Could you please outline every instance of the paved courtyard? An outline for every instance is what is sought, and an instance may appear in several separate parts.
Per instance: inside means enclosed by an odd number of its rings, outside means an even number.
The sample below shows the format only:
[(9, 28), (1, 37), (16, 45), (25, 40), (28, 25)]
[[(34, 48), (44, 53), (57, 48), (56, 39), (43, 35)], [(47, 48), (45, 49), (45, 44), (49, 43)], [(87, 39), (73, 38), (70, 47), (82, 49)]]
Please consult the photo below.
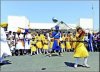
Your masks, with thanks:
[(90, 72), (88, 71), (92, 72), (90, 71), (95, 72), (99, 72), (99, 52), (90, 52), (90, 57), (89, 55), (88, 64), (92, 67), (88, 68), (82, 67), (81, 66), (83, 63), (83, 59), (80, 59), (80, 66), (76, 69), (73, 67), (74, 63), (73, 52), (64, 52), (63, 55), (63, 57), (57, 56), (55, 55), (51, 57), (49, 57), (45, 55), (41, 54), (33, 56), (28, 55), (22, 56), (14, 56), (5, 58), (5, 60), (7, 60), (11, 61), (11, 63), (3, 65), (1, 65), (1, 72), (5, 72), (5, 71), (9, 72), (13, 71), (11, 72), (18, 72), (27, 71), (25, 72), (33, 71), (31, 72), (35, 71), (38, 72), (42, 71), (43, 72), (43, 71), (48, 72), (46, 71), (55, 72), (53, 71), (60, 72), (60, 71), (67, 72), (77, 72), (75, 71), (80, 72), (88, 72), (86, 71)]

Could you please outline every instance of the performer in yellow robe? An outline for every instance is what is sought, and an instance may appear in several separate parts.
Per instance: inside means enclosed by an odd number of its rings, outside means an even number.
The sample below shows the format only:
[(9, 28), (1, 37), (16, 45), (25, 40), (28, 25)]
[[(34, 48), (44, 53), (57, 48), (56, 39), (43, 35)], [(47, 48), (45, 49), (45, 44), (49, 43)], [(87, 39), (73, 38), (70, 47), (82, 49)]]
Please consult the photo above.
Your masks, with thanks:
[(43, 43), (41, 39), (40, 35), (39, 33), (38, 39), (36, 45), (38, 49), (38, 52), (36, 53), (42, 53)]
[(76, 36), (74, 34), (73, 37), (71, 39), (71, 51), (73, 52), (75, 48), (76, 44)]
[(44, 54), (48, 54), (48, 50), (49, 46), (48, 47), (48, 42), (47, 38), (46, 38), (43, 43), (43, 52)]
[(36, 33), (35, 38), (36, 42), (38, 39), (38, 34)]
[(65, 38), (66, 40), (66, 36), (67, 35), (63, 34), (62, 39), (63, 43), (61, 48), (63, 48), (63, 52), (65, 52), (66, 48), (66, 44), (64, 43), (66, 43)]
[(72, 49), (73, 41), (72, 43), (73, 37), (73, 33), (70, 33), (70, 43), (71, 47), (70, 51), (73, 52), (73, 47)]
[(53, 43), (54, 39), (52, 37), (50, 40), (49, 48), (49, 52), (51, 52), (53, 45)]
[(73, 48), (75, 48), (76, 44), (75, 40), (76, 42), (76, 37), (73, 37), (72, 49)]
[(68, 33), (67, 36), (65, 40), (66, 40), (66, 50), (69, 52), (71, 49), (70, 41), (70, 37)]
[(30, 44), (31, 51), (31, 55), (35, 55), (37, 50), (36, 47), (36, 40), (35, 39), (31, 41), (31, 46)]
[(61, 48), (61, 52), (64, 52), (65, 50), (65, 43), (66, 42), (62, 41), (60, 43)]
[(45, 39), (45, 38), (44, 34), (40, 34), (40, 37), (43, 42)]
[(52, 48), (53, 44), (53, 39), (51, 39), (50, 42), (50, 48)]
[(65, 41), (65, 36), (62, 36), (62, 41)]
[(84, 37), (85, 33), (82, 28), (78, 27), (80, 28), (77, 28), (76, 40), (77, 40), (75, 49), (74, 54), (74, 58), (76, 58), (75, 64), (74, 67), (76, 68), (77, 67), (79, 58), (84, 58), (84, 61), (83, 66), (87, 67), (91, 67), (87, 64), (87, 61), (89, 54), (84, 44)]

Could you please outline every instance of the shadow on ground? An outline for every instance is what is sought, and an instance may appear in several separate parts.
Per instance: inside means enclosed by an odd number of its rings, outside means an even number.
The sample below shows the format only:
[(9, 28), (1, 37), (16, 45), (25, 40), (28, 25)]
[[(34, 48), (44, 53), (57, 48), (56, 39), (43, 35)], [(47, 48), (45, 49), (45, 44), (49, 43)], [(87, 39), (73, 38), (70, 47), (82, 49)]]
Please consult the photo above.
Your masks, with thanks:
[[(74, 67), (74, 64), (76, 63), (68, 62), (64, 62), (65, 64), (66, 65), (70, 67)], [(78, 67), (83, 67), (83, 65), (78, 64)]]
[(11, 64), (13, 64), (8, 60), (4, 60), (1, 64), (0, 62), (0, 66)]

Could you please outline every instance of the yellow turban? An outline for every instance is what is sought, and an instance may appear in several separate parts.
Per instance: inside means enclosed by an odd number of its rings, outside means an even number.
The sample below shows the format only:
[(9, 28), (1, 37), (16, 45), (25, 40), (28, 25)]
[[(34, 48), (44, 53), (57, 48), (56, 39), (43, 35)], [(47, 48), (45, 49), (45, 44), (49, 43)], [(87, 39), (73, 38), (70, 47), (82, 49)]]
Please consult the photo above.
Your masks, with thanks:
[(0, 25), (0, 27), (4, 28), (8, 26), (8, 23), (6, 22), (2, 22)]

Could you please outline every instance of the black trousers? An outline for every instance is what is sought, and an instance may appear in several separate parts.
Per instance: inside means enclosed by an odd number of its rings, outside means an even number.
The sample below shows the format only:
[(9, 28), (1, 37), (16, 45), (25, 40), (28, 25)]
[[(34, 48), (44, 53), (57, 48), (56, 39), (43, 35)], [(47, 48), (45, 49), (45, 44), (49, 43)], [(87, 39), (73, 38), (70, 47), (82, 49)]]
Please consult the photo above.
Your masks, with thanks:
[(99, 53), (100, 51), (100, 41), (97, 41), (97, 47)]
[(24, 55), (24, 49), (18, 49), (20, 50), (15, 50), (15, 54), (16, 56), (20, 55)]

